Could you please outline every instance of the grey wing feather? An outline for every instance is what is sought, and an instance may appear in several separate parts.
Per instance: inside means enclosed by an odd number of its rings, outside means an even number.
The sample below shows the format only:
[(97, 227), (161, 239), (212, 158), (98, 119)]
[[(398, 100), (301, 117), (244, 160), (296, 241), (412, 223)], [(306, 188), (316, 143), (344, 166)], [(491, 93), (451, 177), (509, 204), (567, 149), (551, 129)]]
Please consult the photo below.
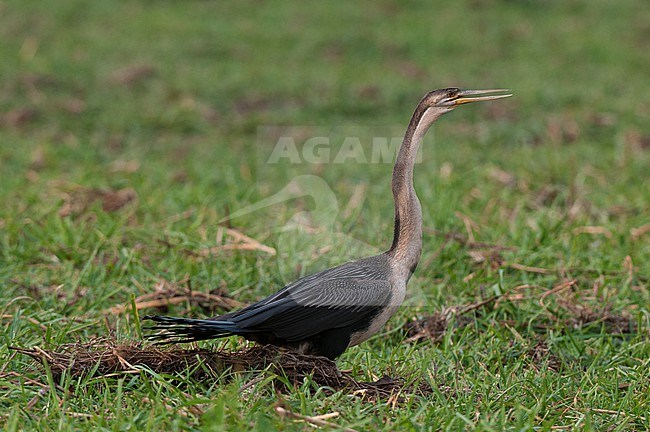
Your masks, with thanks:
[[(389, 281), (341, 280), (333, 283), (330, 281), (323, 284), (318, 291), (314, 290), (305, 293), (296, 299), (287, 298), (285, 301), (256, 318), (262, 318), (261, 325), (279, 337), (290, 341), (304, 339), (330, 329), (344, 327), (363, 321), (376, 312), (389, 301), (391, 291)], [(336, 283), (345, 281), (344, 285)]]
[(369, 280), (359, 279), (340, 279), (325, 281), (318, 285), (318, 289), (302, 290), (297, 290), (294, 292), (290, 292), (290, 297), (301, 306), (314, 307), (339, 308), (349, 308), (354, 309), (359, 307), (374, 306), (374, 307), (384, 305), (390, 293), (390, 285), (388, 281)]
[(301, 278), (287, 285), (275, 293), (234, 313), (230, 313), (216, 318), (240, 316), (250, 311), (258, 311), (261, 307), (275, 303), (286, 297), (300, 298), (302, 292), (309, 292), (313, 289), (321, 290), (320, 286), (326, 281), (358, 279), (361, 280), (373, 280), (378, 281), (387, 279), (385, 258), (381, 255), (361, 260), (350, 262)]
[(382, 306), (388, 303), (391, 293), (391, 286), (387, 279), (385, 267), (382, 262), (374, 262), (374, 256), (372, 261), (368, 259), (352, 262), (305, 277), (290, 284), (271, 296), (233, 314), (228, 314), (227, 319), (234, 321), (242, 328), (251, 329), (257, 328), (273, 332), (276, 336), (289, 340), (298, 340), (315, 335), (328, 329), (343, 327), (362, 321), (378, 311)]

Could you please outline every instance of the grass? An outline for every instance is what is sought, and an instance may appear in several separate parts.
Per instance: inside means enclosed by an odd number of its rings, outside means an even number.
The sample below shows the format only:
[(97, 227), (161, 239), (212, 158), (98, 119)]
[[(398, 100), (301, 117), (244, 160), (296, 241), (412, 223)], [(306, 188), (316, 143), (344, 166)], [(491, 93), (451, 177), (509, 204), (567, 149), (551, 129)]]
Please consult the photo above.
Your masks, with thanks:
[[(170, 2), (65, 2), (7, 1), (0, 3), (0, 174), (0, 300), (2, 320), (0, 419), (6, 430), (189, 430), (306, 429), (305, 421), (278, 416), (275, 404), (306, 417), (338, 412), (329, 422), (360, 430), (649, 430), (649, 402), (650, 206), (647, 54), (649, 12), (644, 1), (486, 1), (427, 3), (330, 4)], [(428, 89), (448, 86), (513, 88), (515, 98), (460, 110), (441, 119), (426, 139), (415, 181), (424, 211), (425, 234), (422, 261), (409, 286), (410, 300), (377, 337), (344, 353), (337, 364), (361, 381), (390, 376), (415, 377), (431, 385), (432, 395), (408, 395), (403, 403), (369, 402), (341, 391), (331, 393), (308, 379), (288, 391), (275, 387), (271, 373), (246, 392), (238, 391), (258, 373), (235, 374), (229, 381), (195, 382), (188, 376), (161, 375), (151, 370), (119, 377), (55, 377), (8, 347), (55, 346), (110, 335), (125, 341), (140, 338), (138, 316), (129, 305), (161, 285), (179, 290), (188, 284), (203, 293), (219, 286), (242, 303), (263, 297), (299, 275), (345, 260), (359, 242), (381, 249), (391, 242), (392, 212), (388, 164), (266, 164), (275, 141), (263, 132), (266, 126), (295, 127), (305, 135), (353, 130), (363, 137), (401, 133), (417, 101)], [(238, 230), (279, 252), (274, 256), (256, 250), (202, 254), (216, 245), (220, 219), (276, 193), (300, 175), (316, 175), (327, 183), (315, 196), (291, 199), (232, 221)], [(450, 308), (470, 305), (493, 296), (500, 299), (452, 319), (439, 338), (410, 344), (403, 323)], [(328, 238), (290, 232), (295, 213), (334, 207)], [(206, 316), (210, 311), (185, 303), (141, 312)], [(236, 348), (242, 343), (234, 338), (215, 345)]]

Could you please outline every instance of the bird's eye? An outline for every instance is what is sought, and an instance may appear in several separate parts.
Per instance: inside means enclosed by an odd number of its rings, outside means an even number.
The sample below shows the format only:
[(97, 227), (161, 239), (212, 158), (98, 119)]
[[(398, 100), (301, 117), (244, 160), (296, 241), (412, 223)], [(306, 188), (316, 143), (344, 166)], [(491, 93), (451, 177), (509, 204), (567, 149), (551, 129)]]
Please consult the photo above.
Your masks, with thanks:
[(451, 99), (457, 96), (460, 90), (459, 88), (449, 88), (447, 91), (447, 97)]

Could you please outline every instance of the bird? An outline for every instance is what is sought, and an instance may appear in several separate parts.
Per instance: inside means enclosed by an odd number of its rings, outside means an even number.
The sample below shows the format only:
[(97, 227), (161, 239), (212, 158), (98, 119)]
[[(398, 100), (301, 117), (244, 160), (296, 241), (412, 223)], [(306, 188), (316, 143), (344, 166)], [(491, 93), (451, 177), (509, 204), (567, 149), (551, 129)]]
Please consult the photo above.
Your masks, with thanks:
[(253, 342), (274, 345), (303, 354), (319, 356), (334, 360), (349, 347), (358, 345), (376, 334), (396, 312), (406, 297), (406, 287), (420, 260), (422, 248), (422, 209), (413, 184), (414, 168), (419, 147), (427, 131), (438, 118), (464, 104), (510, 97), (512, 93), (505, 89), (477, 90), (462, 90), (458, 88), (445, 88), (427, 92), (417, 106), (408, 125), (393, 168), (391, 186), (394, 203), (394, 227), (393, 240), (389, 249), (380, 254), (348, 262), (295, 280), (271, 295), (239, 310), (208, 319), (197, 319), (148, 315), (143, 318), (156, 324), (148, 329), (156, 332), (145, 336), (148, 340), (159, 343), (194, 342), (236, 335)]

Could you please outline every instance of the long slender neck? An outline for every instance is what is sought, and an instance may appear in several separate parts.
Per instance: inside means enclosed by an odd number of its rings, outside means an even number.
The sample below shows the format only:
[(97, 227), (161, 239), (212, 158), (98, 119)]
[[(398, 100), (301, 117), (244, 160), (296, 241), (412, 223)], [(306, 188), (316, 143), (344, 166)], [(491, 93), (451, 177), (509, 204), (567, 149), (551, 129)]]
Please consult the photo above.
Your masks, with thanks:
[(395, 218), (394, 239), (391, 247), (387, 252), (388, 256), (403, 269), (409, 270), (409, 275), (415, 270), (420, 258), (422, 246), (422, 213), (420, 204), (413, 185), (413, 173), (418, 149), (423, 137), (434, 120), (442, 114), (434, 109), (419, 105), (413, 114), (397, 156), (392, 178), (392, 189), (395, 206)]

